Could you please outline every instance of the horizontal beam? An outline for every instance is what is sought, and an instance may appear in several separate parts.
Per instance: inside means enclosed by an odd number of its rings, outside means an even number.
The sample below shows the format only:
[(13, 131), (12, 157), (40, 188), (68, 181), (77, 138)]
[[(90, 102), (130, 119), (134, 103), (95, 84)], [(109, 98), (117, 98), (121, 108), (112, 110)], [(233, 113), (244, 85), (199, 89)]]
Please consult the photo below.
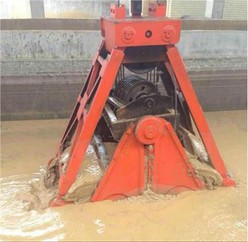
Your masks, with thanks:
[[(100, 19), (51, 19), (45, 18), (47, 19), (1, 19), (1, 31), (18, 30), (100, 30)], [(247, 31), (247, 22), (242, 20), (227, 20), (205, 19), (182, 19), (182, 30), (242, 30)]]

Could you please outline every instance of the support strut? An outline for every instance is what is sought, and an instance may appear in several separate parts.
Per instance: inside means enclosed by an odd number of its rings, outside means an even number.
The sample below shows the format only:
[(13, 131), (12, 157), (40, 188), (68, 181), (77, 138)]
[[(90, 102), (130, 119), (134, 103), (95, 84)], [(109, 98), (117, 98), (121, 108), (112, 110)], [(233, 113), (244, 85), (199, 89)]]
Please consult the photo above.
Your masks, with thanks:
[[(83, 160), (88, 146), (94, 133), (97, 124), (100, 118), (105, 104), (115, 80), (118, 71), (124, 56), (123, 50), (119, 49), (113, 49), (108, 60), (104, 59), (99, 55), (96, 61), (102, 65), (99, 72), (99, 76), (95, 74), (94, 68), (96, 64), (93, 66), (93, 70), (90, 75), (88, 84), (83, 96), (80, 99), (78, 103), (79, 107), (76, 113), (76, 118), (78, 123), (77, 128), (75, 132), (75, 136), (71, 147), (70, 154), (70, 158), (66, 168), (64, 169), (65, 173), (61, 172), (62, 170), (61, 163), (59, 168), (60, 170), (59, 187), (58, 196), (57, 200), (61, 200), (61, 198), (66, 194), (73, 183), (76, 179), (78, 172)], [(70, 130), (71, 126), (67, 127), (67, 131)], [(74, 124), (71, 120), (68, 124)], [(66, 139), (67, 135), (66, 133), (63, 139)], [(56, 199), (53, 204), (57, 205)]]
[(205, 118), (201, 107), (198, 100), (191, 83), (186, 71), (184, 64), (180, 55), (176, 47), (174, 46), (172, 47), (167, 47), (167, 55), (173, 70), (176, 76), (178, 84), (181, 90), (188, 105), (189, 109), (194, 121), (200, 135), (210, 158), (212, 164), (216, 170), (220, 173), (223, 178), (223, 186), (233, 186), (235, 183), (228, 175), (223, 161), (218, 150)]

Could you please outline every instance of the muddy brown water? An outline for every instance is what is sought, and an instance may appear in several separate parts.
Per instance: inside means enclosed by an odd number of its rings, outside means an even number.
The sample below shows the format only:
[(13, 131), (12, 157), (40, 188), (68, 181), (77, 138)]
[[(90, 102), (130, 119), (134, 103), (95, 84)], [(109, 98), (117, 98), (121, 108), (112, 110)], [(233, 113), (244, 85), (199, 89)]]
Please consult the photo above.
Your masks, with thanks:
[[(33, 173), (39, 169), (40, 165), (44, 165), (55, 153), (58, 142), (68, 121), (64, 120), (20, 121), (2, 122), (1, 133), (1, 138), (0, 219), (0, 241), (14, 240), (33, 241), (57, 241), (64, 240), (97, 241), (104, 240), (111, 241), (124, 240), (153, 241), (158, 240), (167, 241), (178, 240), (191, 241), (247, 241), (247, 168), (246, 164), (247, 158), (246, 148), (247, 146), (246, 111), (229, 111), (227, 112), (208, 112), (206, 116), (222, 156), (230, 173), (235, 179), (237, 183), (236, 187), (225, 188), (221, 187), (214, 190), (206, 190), (194, 192), (184, 192), (177, 196), (151, 196), (149, 200), (140, 198), (118, 201), (108, 201), (93, 203), (75, 204), (57, 208), (49, 208), (41, 211), (27, 210), (21, 196), (26, 193), (29, 188), (29, 181)], [(148, 198), (151, 194), (145, 194)]]

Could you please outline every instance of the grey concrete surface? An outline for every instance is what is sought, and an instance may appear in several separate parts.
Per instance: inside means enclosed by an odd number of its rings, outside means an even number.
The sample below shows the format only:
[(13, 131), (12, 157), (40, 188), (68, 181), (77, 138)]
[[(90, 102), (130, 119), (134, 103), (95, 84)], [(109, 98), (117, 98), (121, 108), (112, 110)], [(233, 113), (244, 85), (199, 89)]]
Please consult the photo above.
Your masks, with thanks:
[[(51, 30), (100, 30), (100, 19), (54, 19), (47, 18), (43, 19), (1, 19), (1, 30), (9, 30), (7, 31), (16, 30), (46, 30), (44, 31)], [(233, 20), (201, 19), (195, 19), (181, 19), (181, 30), (221, 30), (219, 31), (227, 30), (237, 30), (242, 31), (240, 30), (247, 31), (247, 21), (243, 20), (239, 20), (231, 21)]]
[(223, 14), (223, 18), (226, 19), (234, 20), (241, 19), (247, 20), (247, 0), (225, 0), (225, 2)]
[[(1, 34), (1, 51), (2, 61), (35, 60), (71, 60), (75, 60), (91, 58), (97, 49), (102, 39), (99, 31), (3, 31)], [(247, 35), (246, 31), (195, 31), (182, 31), (181, 36), (181, 40), (178, 46), (181, 53), (184, 58), (214, 58), (237, 57), (246, 57), (247, 43)]]
[(214, 0), (214, 2), (212, 14), (212, 18), (216, 18), (221, 19), (223, 18), (223, 14), (224, 10), (225, 0)]
[[(99, 31), (3, 31), (1, 35), (1, 76), (22, 75), (29, 75), (63, 73), (86, 73), (92, 58), (101, 43), (102, 39)], [(216, 69), (226, 68), (239, 69), (246, 68), (246, 63), (243, 61), (236, 61), (235, 59), (239, 58), (243, 59), (246, 58), (247, 48), (247, 36), (245, 31), (195, 31), (182, 31), (181, 40), (178, 47), (184, 59), (191, 61), (187, 69), (218, 68)], [(198, 61), (198, 64), (193, 65), (195, 59), (200, 59), (206, 61)], [(223, 59), (223, 61), (217, 61), (215, 64), (215, 59)]]
[(187, 59), (188, 58), (192, 59), (195, 58), (218, 58), (233, 57), (231, 58), (238, 57), (246, 57), (247, 43), (247, 33), (244, 31), (182, 31), (181, 41), (178, 45), (180, 51), (183, 57)]
[(28, 60), (39, 60), (43, 59), (44, 61), (52, 59), (63, 60), (67, 59), (68, 60), (88, 58), (92, 57), (94, 52), (98, 49), (101, 40), (100, 31), (3, 31), (1, 34), (1, 51), (2, 61), (9, 60), (7, 61)]
[[(48, 77), (51, 76), (55, 76), (62, 75), (60, 76), (71, 75), (80, 75), (85, 76), (88, 72), (88, 70), (92, 62), (91, 58), (88, 59), (74, 60), (57, 60), (59, 61), (52, 60), (42, 61), (44, 60), (36, 61), (12, 61), (2, 62), (0, 66), (2, 78), (1, 83), (6, 85), (9, 84), (21, 83), (26, 84), (24, 83), (28, 81), (26, 79), (22, 79), (22, 77), (27, 76), (34, 76), (36, 77), (33, 83), (39, 82), (39, 80), (45, 81), (44, 78), (37, 78), (37, 76), (47, 76), (48, 82), (55, 80)], [(246, 58), (239, 58), (206, 58), (200, 59), (201, 58), (193, 59), (184, 59), (185, 64), (188, 71), (216, 70), (245, 70), (247, 66)], [(20, 77), (19, 78), (13, 78), (13, 76)]]
[(42, 0), (30, 0), (30, 2), (31, 14), (32, 18), (44, 18), (45, 16), (44, 5), (44, 1)]

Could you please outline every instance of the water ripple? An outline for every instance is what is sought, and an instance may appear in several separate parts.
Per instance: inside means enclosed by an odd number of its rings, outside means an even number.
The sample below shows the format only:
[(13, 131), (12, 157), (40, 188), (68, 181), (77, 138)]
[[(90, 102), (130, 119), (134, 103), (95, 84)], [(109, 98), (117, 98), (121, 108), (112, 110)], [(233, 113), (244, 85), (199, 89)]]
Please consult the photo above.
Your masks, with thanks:
[(13, 176), (0, 178), (0, 207), (1, 211), (0, 226), (0, 238), (4, 240), (8, 239), (23, 240), (31, 240), (38, 239), (48, 241), (55, 240), (59, 240), (63, 239), (65, 235), (63, 232), (64, 224), (61, 222), (59, 213), (55, 211), (48, 208), (42, 211), (37, 211), (33, 210), (27, 211), (25, 204), (21, 198), (22, 195), (27, 193), (30, 188), (29, 181), (31, 177), (28, 175), (17, 175)]

